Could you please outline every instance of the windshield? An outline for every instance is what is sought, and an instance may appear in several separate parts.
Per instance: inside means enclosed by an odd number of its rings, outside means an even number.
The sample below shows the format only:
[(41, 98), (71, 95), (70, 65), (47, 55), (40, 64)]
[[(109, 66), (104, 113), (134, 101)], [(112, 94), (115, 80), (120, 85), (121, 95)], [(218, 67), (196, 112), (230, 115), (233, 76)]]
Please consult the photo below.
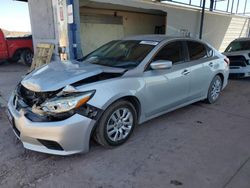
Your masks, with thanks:
[(226, 48), (225, 52), (230, 52), (239, 51), (250, 50), (250, 40), (248, 41), (237, 41), (231, 42), (229, 46)]
[(144, 41), (130, 40), (126, 41), (124, 40), (120, 40), (118, 41), (112, 41), (106, 44), (88, 55), (84, 58), (84, 60), (89, 62), (90, 63), (119, 68), (131, 69), (135, 67), (141, 63), (142, 61), (148, 54), (158, 43), (159, 42), (149, 41)]

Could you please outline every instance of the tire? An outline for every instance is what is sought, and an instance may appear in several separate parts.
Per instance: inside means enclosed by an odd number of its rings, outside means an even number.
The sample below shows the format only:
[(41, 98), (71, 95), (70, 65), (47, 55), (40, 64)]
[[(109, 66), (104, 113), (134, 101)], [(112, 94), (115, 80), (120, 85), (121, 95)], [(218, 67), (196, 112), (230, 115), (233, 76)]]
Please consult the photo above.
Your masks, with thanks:
[(20, 51), (17, 51), (10, 60), (9, 58), (10, 63), (11, 62), (15, 62), (15, 63), (19, 61), (20, 57)]
[(207, 97), (206, 102), (210, 104), (211, 104), (215, 103), (218, 99), (221, 93), (222, 87), (222, 83), (223, 85), (221, 77), (218, 75), (216, 75), (213, 79), (211, 83), (210, 82), (210, 86), (209, 88)]
[(23, 63), (24, 62), (27, 66), (31, 66), (33, 59), (33, 54), (31, 50), (27, 49), (25, 51), (24, 49), (21, 53), (21, 58)]
[[(95, 132), (95, 140), (100, 144), (106, 147), (118, 146), (121, 145), (126, 142), (131, 135), (137, 123), (137, 113), (135, 108), (130, 102), (126, 101), (118, 101), (113, 104), (107, 108), (100, 119), (96, 129)], [(119, 119), (117, 113), (120, 113), (120, 120)], [(117, 121), (116, 122), (113, 120), (118, 120), (120, 121)]]

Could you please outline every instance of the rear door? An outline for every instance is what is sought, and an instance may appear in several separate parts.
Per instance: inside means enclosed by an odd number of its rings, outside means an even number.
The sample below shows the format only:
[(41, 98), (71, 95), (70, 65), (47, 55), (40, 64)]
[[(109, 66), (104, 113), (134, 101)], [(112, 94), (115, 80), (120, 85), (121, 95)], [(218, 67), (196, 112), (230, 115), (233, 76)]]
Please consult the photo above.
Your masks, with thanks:
[(8, 49), (4, 35), (2, 31), (0, 29), (0, 60), (3, 60), (8, 58)]
[(198, 99), (202, 97), (207, 94), (207, 91), (210, 83), (212, 79), (212, 75), (207, 65), (209, 66), (213, 66), (211, 61), (210, 63), (210, 58), (207, 50), (207, 46), (205, 44), (195, 41), (186, 41), (187, 50), (189, 55), (189, 62), (188, 62), (190, 70), (190, 79), (191, 79), (189, 95), (190, 95), (190, 100)]
[(187, 102), (190, 80), (189, 74), (190, 72), (187, 64), (185, 60), (184, 46), (182, 41), (175, 41), (167, 44), (156, 54), (152, 61), (163, 60), (169, 60), (173, 62), (173, 67), (169, 69), (155, 70), (150, 69), (150, 67), (145, 71), (143, 76), (145, 81), (146, 86), (145, 95), (145, 106), (147, 116), (153, 116), (174, 108), (186, 102)]

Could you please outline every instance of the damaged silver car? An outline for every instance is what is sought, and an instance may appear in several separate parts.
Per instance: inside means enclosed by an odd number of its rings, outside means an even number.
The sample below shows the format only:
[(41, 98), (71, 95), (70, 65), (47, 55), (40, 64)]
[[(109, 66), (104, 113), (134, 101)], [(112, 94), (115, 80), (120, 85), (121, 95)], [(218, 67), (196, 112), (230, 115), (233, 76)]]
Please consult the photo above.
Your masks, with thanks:
[(14, 133), (22, 142), (25, 148), (36, 151), (53, 154), (66, 155), (89, 151), (90, 138), (93, 138), (103, 146), (117, 146), (123, 144), (130, 136), (136, 125), (173, 110), (204, 99), (209, 103), (214, 103), (227, 84), (229, 71), (228, 59), (209, 45), (199, 40), (187, 38), (169, 37), (162, 35), (147, 35), (126, 38), (122, 40), (113, 41), (101, 47), (78, 61), (53, 62), (34, 71), (27, 75), (16, 88), (9, 100), (8, 107), (9, 120), (11, 121)]

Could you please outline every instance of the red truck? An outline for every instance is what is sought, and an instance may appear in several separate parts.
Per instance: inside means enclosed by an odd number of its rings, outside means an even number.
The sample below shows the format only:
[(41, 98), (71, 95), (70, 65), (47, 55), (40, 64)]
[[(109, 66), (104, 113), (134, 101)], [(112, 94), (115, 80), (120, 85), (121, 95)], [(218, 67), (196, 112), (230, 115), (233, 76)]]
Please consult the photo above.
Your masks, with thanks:
[(20, 59), (26, 64), (30, 66), (32, 62), (33, 54), (33, 49), (32, 36), (16, 37), (5, 37), (3, 32), (0, 28), (0, 62), (5, 60), (14, 61), (16, 62), (17, 61)]

